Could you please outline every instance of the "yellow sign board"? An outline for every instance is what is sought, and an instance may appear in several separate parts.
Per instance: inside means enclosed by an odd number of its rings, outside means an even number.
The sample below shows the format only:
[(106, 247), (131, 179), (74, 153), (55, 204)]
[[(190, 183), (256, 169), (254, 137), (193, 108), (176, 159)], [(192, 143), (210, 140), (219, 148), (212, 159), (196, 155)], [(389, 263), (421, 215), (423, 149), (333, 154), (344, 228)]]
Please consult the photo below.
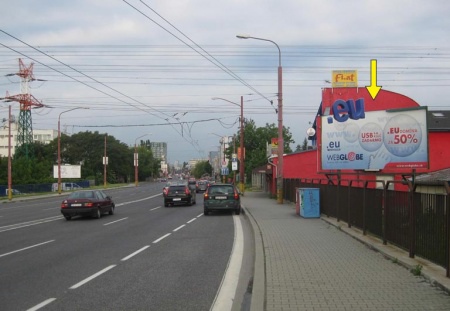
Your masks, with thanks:
[(357, 70), (335, 70), (337, 71), (332, 71), (332, 87), (357, 87), (358, 85), (358, 79)]

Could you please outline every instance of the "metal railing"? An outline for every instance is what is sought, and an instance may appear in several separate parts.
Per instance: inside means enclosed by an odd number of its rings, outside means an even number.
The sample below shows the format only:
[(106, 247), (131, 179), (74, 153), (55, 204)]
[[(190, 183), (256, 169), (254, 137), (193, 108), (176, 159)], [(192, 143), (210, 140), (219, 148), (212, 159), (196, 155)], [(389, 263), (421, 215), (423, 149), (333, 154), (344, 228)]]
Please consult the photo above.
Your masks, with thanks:
[(295, 203), (296, 188), (320, 188), (320, 204), (321, 214), (346, 222), (349, 227), (353, 226), (361, 230), (365, 234), (370, 234), (382, 240), (384, 244), (390, 243), (408, 252), (411, 258), (417, 255), (445, 268), (447, 272), (447, 277), (450, 277), (450, 188), (448, 182), (444, 182), (442, 186), (446, 189), (447, 194), (427, 193), (418, 193), (414, 185), (409, 185), (409, 191), (400, 191), (388, 190), (392, 184), (400, 181), (371, 181), (357, 182), (350, 180), (337, 180), (323, 179), (319, 180), (297, 179), (285, 179), (284, 199)]

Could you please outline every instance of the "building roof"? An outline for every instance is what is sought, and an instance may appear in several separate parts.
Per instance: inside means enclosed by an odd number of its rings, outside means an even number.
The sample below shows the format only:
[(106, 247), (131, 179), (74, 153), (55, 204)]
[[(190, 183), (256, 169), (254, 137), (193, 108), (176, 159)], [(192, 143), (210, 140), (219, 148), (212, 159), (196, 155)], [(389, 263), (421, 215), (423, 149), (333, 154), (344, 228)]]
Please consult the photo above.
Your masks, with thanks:
[(429, 185), (443, 185), (443, 182), (450, 182), (450, 168), (446, 168), (446, 169), (439, 170), (434, 172), (423, 174), (416, 176), (415, 180), (416, 184)]

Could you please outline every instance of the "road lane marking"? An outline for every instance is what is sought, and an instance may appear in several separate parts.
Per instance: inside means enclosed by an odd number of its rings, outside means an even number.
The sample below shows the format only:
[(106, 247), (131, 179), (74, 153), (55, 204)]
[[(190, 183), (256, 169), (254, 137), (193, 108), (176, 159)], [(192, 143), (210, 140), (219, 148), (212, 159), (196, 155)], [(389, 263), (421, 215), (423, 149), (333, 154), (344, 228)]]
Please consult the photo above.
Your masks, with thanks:
[(80, 282), (70, 287), (69, 289), (75, 289), (81, 286), (94, 279), (102, 274), (115, 267), (117, 265), (111, 265), (96, 273)]
[(118, 204), (115, 206), (120, 206), (127, 205), (133, 203), (135, 203), (143, 201), (154, 198), (158, 196), (160, 196), (163, 194), (158, 194), (145, 198), (137, 200), (126, 202)]
[(53, 208), (49, 208), (43, 209), (43, 211), (56, 209), (60, 209), (60, 207), (51, 207)]
[(203, 213), (201, 214), (200, 214), (197, 216), (196, 217), (198, 218), (204, 215)]
[(39, 246), (49, 243), (53, 242), (56, 240), (52, 240), (48, 241), (37, 244), (30, 246), (17, 250), (7, 253), (0, 255), (0, 257), (2, 257), (16, 253), (22, 251), (33, 248)]
[(188, 221), (187, 222), (188, 224), (196, 220), (196, 218), (194, 218)]
[(239, 216), (233, 214), (233, 219), (235, 228), (234, 237), (234, 241), (232, 251), (225, 274), (211, 308), (210, 311), (228, 310), (232, 310), (233, 303), (235, 296), (242, 264), (244, 249), (243, 241), (244, 243), (242, 224)]
[(46, 300), (33, 307), (29, 309), (26, 310), (28, 311), (34, 311), (38, 310), (43, 307), (47, 305), (56, 300), (56, 298), (50, 298)]
[(177, 228), (172, 231), (175, 232), (186, 226), (184, 223), (183, 225), (182, 225)]
[(171, 235), (171, 233), (168, 233), (163, 236), (152, 242), (153, 243), (155, 244), (159, 242), (165, 238)]
[(108, 223), (102, 224), (105, 226), (112, 224), (117, 222), (122, 221), (126, 219), (128, 219), (128, 217), (124, 217), (126, 218), (119, 219)]
[(161, 206), (156, 207), (149, 210), (152, 211), (162, 208), (161, 207)]
[(55, 216), (51, 217), (42, 219), (35, 220), (22, 223), (15, 224), (11, 225), (8, 225), (0, 227), (0, 232), (2, 232), (16, 229), (33, 225), (44, 223), (52, 221), (59, 220), (63, 218), (63, 216)]
[(127, 256), (122, 259), (121, 260), (121, 261), (125, 261), (129, 259), (143, 251), (149, 247), (150, 247), (150, 245), (146, 245), (148, 246), (142, 247), (142, 248)]

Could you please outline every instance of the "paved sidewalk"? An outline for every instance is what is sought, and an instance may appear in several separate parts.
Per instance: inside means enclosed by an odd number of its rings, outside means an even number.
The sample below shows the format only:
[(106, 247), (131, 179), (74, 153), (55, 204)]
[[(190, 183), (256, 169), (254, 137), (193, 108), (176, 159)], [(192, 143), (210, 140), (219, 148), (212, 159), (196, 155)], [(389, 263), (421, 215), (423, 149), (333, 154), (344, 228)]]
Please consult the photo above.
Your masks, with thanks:
[[(390, 246), (383, 245), (376, 240), (362, 235), (357, 229), (348, 229), (345, 223), (337, 223), (329, 218), (305, 219), (295, 214), (295, 205), (287, 202), (281, 205), (264, 193), (248, 191), (242, 198), (242, 204), (254, 228), (256, 257), (251, 310), (392, 310), (450, 310), (450, 279), (445, 277), (445, 270), (420, 259), (410, 259), (407, 253)], [(423, 265), (421, 277), (414, 276), (407, 267), (413, 268), (419, 264)]]

